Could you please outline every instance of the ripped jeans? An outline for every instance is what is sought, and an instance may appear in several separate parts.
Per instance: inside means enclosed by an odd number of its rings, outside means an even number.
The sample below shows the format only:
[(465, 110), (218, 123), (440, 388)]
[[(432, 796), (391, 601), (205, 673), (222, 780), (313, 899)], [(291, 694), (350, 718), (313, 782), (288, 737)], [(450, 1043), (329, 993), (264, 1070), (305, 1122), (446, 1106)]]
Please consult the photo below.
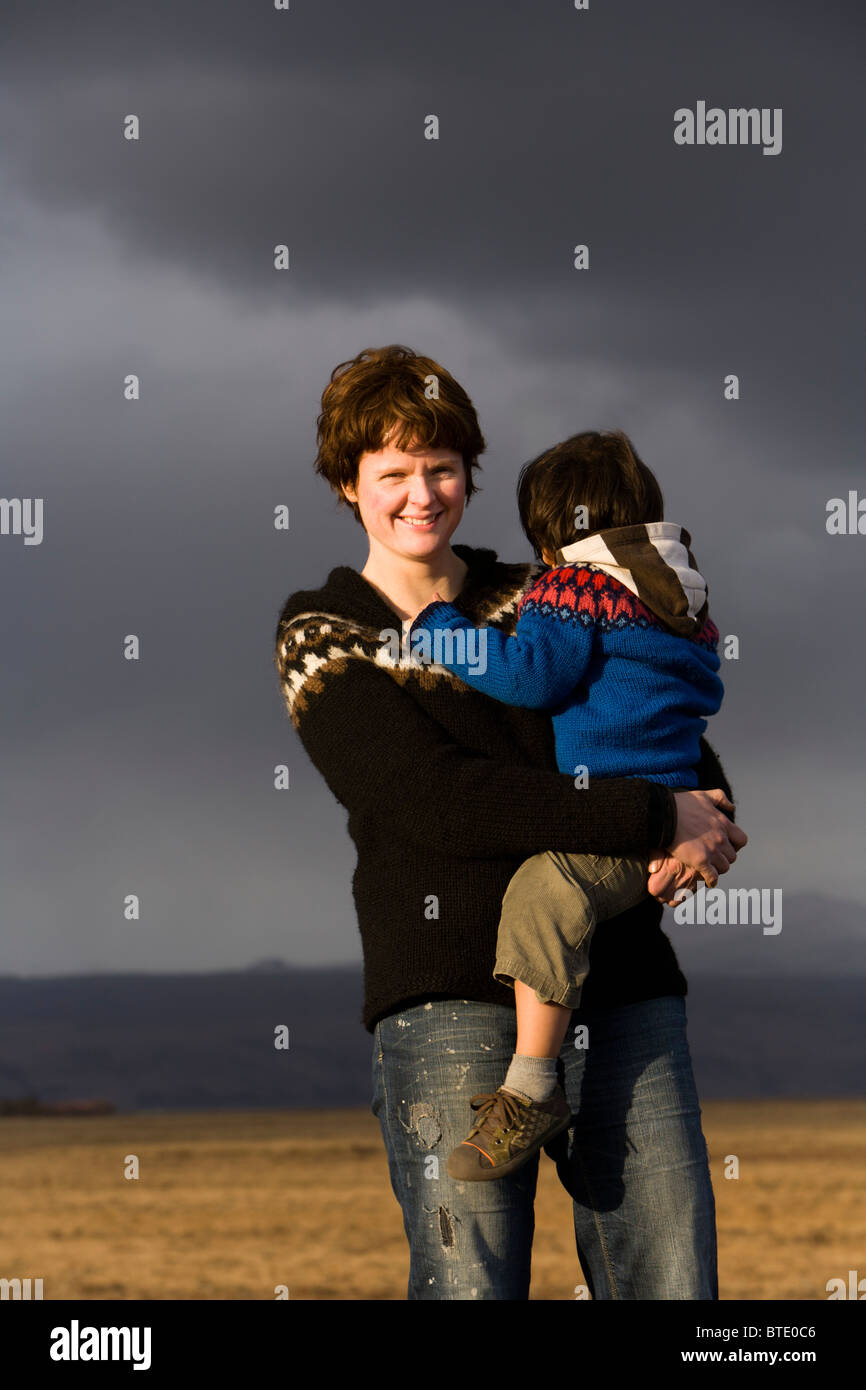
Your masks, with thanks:
[[(686, 1032), (685, 999), (669, 996), (597, 1012), (575, 1010), (561, 1054), (574, 1124), (562, 1141), (556, 1172), (572, 1199), (577, 1254), (590, 1297), (608, 1300), (718, 1300), (715, 1206)], [(516, 1043), (516, 1015), (502, 1005), (456, 999), (421, 1004), (382, 1019), (373, 1030), (373, 1113), (379, 1120), (385, 1142), (392, 1186), (401, 1208), (410, 1248), (409, 1300), (524, 1300), (528, 1299), (538, 1163), (551, 1160), (537, 1154), (513, 1175), (496, 1181), (457, 1183), (446, 1172), (447, 1154), (465, 1138), (475, 1117), (468, 1100), (477, 1093), (494, 1091), (502, 1083)], [(574, 1299), (579, 1279), (575, 1266), (574, 1281), (563, 1286), (562, 1299)], [(586, 1046), (575, 1047), (575, 1026), (587, 1028)]]

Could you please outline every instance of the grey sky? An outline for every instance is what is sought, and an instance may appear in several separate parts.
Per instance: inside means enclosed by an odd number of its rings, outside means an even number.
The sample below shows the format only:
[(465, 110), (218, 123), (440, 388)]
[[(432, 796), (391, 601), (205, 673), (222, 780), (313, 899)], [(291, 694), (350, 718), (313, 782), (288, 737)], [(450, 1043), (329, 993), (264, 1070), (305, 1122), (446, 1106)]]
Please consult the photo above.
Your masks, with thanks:
[[(530, 559), (513, 507), (516, 474), (527, 457), (579, 428), (622, 425), (662, 481), (669, 517), (689, 527), (720, 631), (740, 636), (740, 661), (724, 663), (726, 705), (710, 726), (752, 841), (729, 882), (863, 899), (862, 607), (866, 537), (826, 535), (826, 500), (866, 486), (862, 461), (862, 170), (856, 46), (864, 25), (855, 5), (678, 3), (498, 4), (299, 3), (284, 14), (246, 3), (120, 6), (88, 2), (76, 7), (14, 6), (3, 21), (0, 97), (3, 495), (45, 498), (44, 543), (2, 536), (4, 672), (3, 970), (222, 968), (272, 954), (303, 962), (356, 959), (360, 951), (348, 887), (354, 858), (341, 810), (308, 762), (283, 710), (270, 657), (274, 620), (287, 593), (322, 582), (334, 564), (363, 564), (363, 533), (311, 471), (318, 400), (333, 365), (369, 345), (402, 341), (443, 361), (472, 394), (488, 441), (480, 484), (456, 539)], [(697, 103), (783, 109), (783, 149), (676, 147), (673, 111)], [(123, 661), (121, 640), (132, 631), (142, 638), (142, 661)], [(130, 111), (142, 119), (141, 141), (123, 141), (120, 123)], [(122, 898), (140, 892), (143, 921), (123, 921)], [(125, 373), (141, 374), (143, 400), (123, 402)], [(272, 791), (272, 768), (289, 762), (292, 791)], [(272, 245), (289, 243), (292, 270), (272, 270)], [(590, 271), (571, 268), (575, 243), (590, 244)], [(276, 504), (291, 507), (290, 533), (272, 531)], [(741, 400), (723, 400), (723, 377), (740, 375)], [(422, 138), (427, 114), (440, 116), (440, 140)]]

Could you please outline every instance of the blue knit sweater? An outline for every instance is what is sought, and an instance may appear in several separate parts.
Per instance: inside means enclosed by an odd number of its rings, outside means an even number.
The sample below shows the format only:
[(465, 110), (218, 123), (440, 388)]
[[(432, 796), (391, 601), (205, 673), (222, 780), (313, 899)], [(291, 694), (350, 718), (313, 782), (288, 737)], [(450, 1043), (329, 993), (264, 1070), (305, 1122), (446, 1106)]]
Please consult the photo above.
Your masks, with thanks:
[(718, 631), (708, 614), (706, 583), (696, 568), (688, 534), (674, 523), (663, 522), (600, 532), (557, 553), (558, 560), (522, 598), (515, 633), (509, 637), (496, 627), (473, 628), (455, 605), (439, 600), (422, 609), (407, 633), (411, 651), (421, 660), (444, 666), (468, 685), (508, 705), (551, 710), (559, 771), (574, 774), (585, 768), (591, 777), (635, 776), (682, 788), (696, 788), (699, 741), (708, 717), (719, 709), (723, 694), (717, 650)]

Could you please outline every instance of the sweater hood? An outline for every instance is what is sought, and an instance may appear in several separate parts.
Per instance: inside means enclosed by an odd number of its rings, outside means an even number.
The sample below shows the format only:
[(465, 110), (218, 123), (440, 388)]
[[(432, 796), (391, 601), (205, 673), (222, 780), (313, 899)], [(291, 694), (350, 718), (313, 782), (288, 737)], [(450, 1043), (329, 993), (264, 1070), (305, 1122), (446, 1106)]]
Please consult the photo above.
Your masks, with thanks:
[(696, 637), (708, 617), (708, 585), (698, 569), (690, 548), (691, 540), (689, 533), (677, 524), (665, 521), (604, 530), (567, 546), (557, 552), (557, 564), (589, 565), (607, 572), (632, 592), (672, 631), (681, 636)]

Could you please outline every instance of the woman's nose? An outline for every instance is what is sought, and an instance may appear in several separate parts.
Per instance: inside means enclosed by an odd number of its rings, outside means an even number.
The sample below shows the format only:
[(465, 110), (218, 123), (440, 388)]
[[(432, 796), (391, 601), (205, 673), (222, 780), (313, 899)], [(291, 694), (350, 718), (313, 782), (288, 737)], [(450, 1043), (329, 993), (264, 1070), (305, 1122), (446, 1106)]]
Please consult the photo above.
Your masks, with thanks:
[(435, 500), (435, 491), (431, 481), (423, 477), (410, 479), (409, 494), (409, 499), (412, 504), (420, 508), (424, 508)]

